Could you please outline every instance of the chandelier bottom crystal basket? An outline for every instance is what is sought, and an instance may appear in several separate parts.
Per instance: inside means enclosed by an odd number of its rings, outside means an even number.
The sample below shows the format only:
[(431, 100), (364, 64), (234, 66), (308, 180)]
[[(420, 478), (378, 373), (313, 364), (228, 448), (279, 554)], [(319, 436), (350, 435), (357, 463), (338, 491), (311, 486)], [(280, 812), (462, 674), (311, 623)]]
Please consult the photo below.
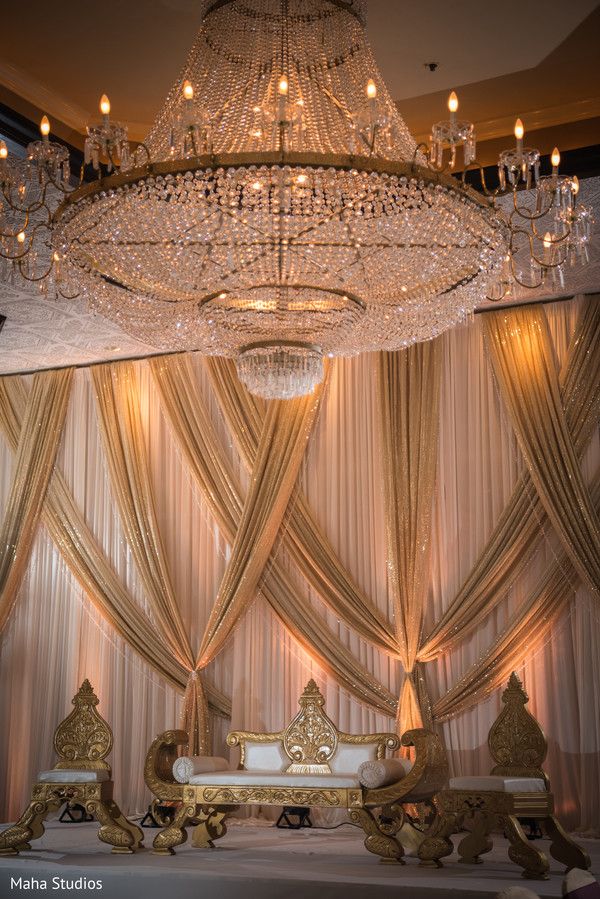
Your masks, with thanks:
[[(206, 6), (203, 24), (183, 71), (144, 144), (130, 148), (125, 125), (111, 122), (108, 98), (101, 100), (102, 122), (89, 127), (85, 158), (98, 177), (71, 187), (62, 147), (48, 140), (49, 126), (30, 150), (25, 176), (0, 153), (0, 176), (4, 209), (0, 252), (28, 279), (50, 281), (61, 295), (84, 297), (90, 307), (150, 344), (164, 350), (187, 349), (236, 358), (239, 377), (253, 393), (268, 398), (288, 398), (310, 392), (323, 377), (323, 357), (400, 347), (433, 337), (462, 320), (481, 299), (504, 297), (514, 281), (535, 286), (574, 254), (584, 255), (592, 216), (577, 203), (575, 179), (560, 178), (557, 163), (550, 179), (539, 179), (539, 155), (519, 144), (500, 158), (501, 191), (475, 191), (450, 173), (461, 145), (467, 170), (476, 166), (474, 126), (456, 120), (457, 97), (450, 95), (450, 120), (433, 126), (431, 146), (416, 146), (383, 84), (365, 37), (362, 6), (351, 0), (220, 0)], [(533, 188), (533, 205), (522, 208), (516, 193), (519, 178)], [(514, 262), (525, 243), (530, 268), (525, 279)], [(508, 214), (497, 205), (500, 192), (514, 195), (514, 209)]]

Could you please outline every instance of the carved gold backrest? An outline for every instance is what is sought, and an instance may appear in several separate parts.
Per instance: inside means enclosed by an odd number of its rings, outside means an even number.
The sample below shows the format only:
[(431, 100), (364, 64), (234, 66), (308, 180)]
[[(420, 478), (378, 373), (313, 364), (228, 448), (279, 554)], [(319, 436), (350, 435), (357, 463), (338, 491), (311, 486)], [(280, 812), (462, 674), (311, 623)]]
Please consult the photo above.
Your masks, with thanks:
[(285, 730), (271, 733), (263, 732), (235, 731), (228, 733), (227, 742), (230, 747), (239, 746), (241, 751), (240, 765), (244, 768), (246, 759), (246, 742), (270, 743), (280, 741), (291, 762), (286, 771), (290, 773), (315, 774), (331, 773), (330, 763), (340, 744), (376, 745), (376, 759), (385, 758), (386, 750), (393, 751), (399, 747), (400, 739), (396, 734), (390, 733), (358, 734), (348, 734), (338, 731), (335, 725), (324, 711), (324, 698), (315, 682), (311, 678), (299, 700), (300, 710)]
[(297, 774), (332, 773), (328, 763), (336, 751), (339, 739), (337, 729), (324, 711), (324, 698), (315, 682), (311, 678), (299, 700), (300, 710), (284, 732), (283, 743), (285, 751), (292, 761), (286, 772)]
[(106, 721), (98, 714), (96, 707), (99, 702), (89, 681), (85, 679), (72, 701), (75, 708), (61, 723), (55, 731), (54, 746), (59, 760), (53, 768), (57, 769), (98, 770), (110, 770), (110, 766), (103, 760), (111, 752), (113, 741), (112, 731)]
[(489, 733), (488, 740), (489, 749), (496, 764), (491, 773), (493, 775), (543, 778), (548, 785), (547, 776), (541, 767), (547, 754), (547, 744), (545, 736), (538, 722), (525, 707), (529, 699), (517, 675), (513, 671), (502, 697), (504, 707)]

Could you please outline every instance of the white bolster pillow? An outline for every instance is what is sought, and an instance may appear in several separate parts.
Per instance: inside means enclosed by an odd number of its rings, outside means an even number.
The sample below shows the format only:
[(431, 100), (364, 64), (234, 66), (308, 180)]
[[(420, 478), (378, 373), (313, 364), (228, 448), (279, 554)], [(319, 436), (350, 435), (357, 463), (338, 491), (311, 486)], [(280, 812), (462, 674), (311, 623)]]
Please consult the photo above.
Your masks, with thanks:
[(180, 783), (187, 784), (191, 776), (198, 774), (208, 773), (229, 770), (230, 766), (228, 761), (221, 757), (195, 756), (191, 757), (183, 756), (176, 759), (172, 769), (175, 780)]
[(358, 770), (358, 778), (361, 785), (369, 789), (375, 789), (395, 783), (401, 780), (408, 774), (412, 767), (411, 761), (398, 758), (389, 758), (387, 759), (366, 761), (361, 764)]

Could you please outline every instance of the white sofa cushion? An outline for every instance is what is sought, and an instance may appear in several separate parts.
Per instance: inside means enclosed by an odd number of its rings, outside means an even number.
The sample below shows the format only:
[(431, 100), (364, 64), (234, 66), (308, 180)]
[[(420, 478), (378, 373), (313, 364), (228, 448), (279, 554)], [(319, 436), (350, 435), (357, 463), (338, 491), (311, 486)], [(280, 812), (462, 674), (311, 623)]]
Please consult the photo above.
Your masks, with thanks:
[(176, 759), (172, 768), (173, 775), (176, 781), (183, 784), (187, 784), (192, 775), (197, 774), (227, 770), (230, 768), (229, 762), (225, 759), (221, 757), (197, 756), (190, 757), (185, 756)]
[(355, 776), (362, 762), (376, 760), (377, 745), (375, 743), (371, 744), (353, 744), (340, 741), (333, 756), (328, 762), (333, 774), (351, 774)]
[(363, 762), (358, 769), (358, 778), (360, 783), (368, 789), (375, 789), (395, 783), (403, 779), (408, 774), (412, 767), (412, 763), (409, 760), (400, 758), (390, 758), (388, 759), (376, 760)]
[(281, 740), (261, 743), (263, 742), (248, 740), (245, 743), (245, 750), (244, 769), (250, 771), (263, 771), (273, 773), (285, 771), (292, 762), (285, 751)]
[(106, 770), (100, 770), (96, 771), (92, 770), (61, 769), (54, 769), (38, 773), (38, 782), (73, 783), (102, 782), (109, 779), (109, 772)]
[(507, 792), (546, 792), (545, 781), (541, 778), (490, 776), (467, 776), (451, 778), (449, 782), (450, 789)]
[(302, 775), (281, 773), (277, 774), (254, 771), (241, 770), (220, 773), (198, 774), (190, 777), (190, 785), (254, 786), (285, 786), (291, 788), (309, 788), (313, 789), (338, 788), (356, 788), (360, 786), (357, 776), (316, 774), (310, 775)]

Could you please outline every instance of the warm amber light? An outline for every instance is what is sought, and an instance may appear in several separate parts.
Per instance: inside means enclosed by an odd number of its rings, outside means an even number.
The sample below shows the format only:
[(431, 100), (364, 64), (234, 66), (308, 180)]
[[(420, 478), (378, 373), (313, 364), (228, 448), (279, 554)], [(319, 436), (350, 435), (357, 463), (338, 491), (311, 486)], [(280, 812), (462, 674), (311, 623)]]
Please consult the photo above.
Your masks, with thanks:
[(194, 91), (192, 83), (187, 79), (183, 84), (182, 89), (184, 98), (187, 100), (192, 100), (194, 95)]
[(524, 133), (524, 127), (523, 123), (519, 117), (515, 124), (514, 131), (515, 137), (519, 140), (523, 139)]
[(50, 123), (48, 118), (45, 114), (41, 119), (40, 126), (40, 130), (41, 134), (45, 137), (49, 135), (50, 131)]
[(448, 98), (448, 108), (451, 113), (455, 113), (457, 111), (459, 104), (457, 95), (455, 91), (452, 91)]
[(53, 259), (55, 263), (58, 263), (60, 260), (60, 256), (58, 252), (56, 251), (54, 251), (53, 255)]
[(298, 184), (302, 184), (306, 183), (307, 179), (307, 175), (303, 173), (302, 173), (297, 176), (296, 183)]
[(551, 246), (553, 241), (550, 232), (546, 232), (543, 239), (543, 245), (545, 249), (550, 249)]
[(377, 86), (372, 78), (367, 82), (366, 91), (367, 97), (370, 99), (375, 99), (377, 95)]
[(17, 241), (21, 244), (25, 243), (25, 233), (22, 231), (17, 234)]
[(287, 96), (289, 88), (288, 79), (284, 76), (282, 76), (279, 81), (278, 86), (278, 91), (281, 96)]
[(560, 154), (559, 149), (555, 147), (552, 152), (551, 157), (551, 163), (553, 167), (558, 167), (560, 163)]
[(0, 159), (6, 159), (8, 155), (8, 151), (7, 146), (4, 140), (0, 140)]
[(578, 177), (575, 175), (572, 179), (572, 191), (574, 195), (578, 194), (580, 189), (580, 185)]
[(109, 116), (111, 109), (111, 107), (109, 99), (105, 93), (101, 97), (99, 104), (100, 112), (105, 116)]

